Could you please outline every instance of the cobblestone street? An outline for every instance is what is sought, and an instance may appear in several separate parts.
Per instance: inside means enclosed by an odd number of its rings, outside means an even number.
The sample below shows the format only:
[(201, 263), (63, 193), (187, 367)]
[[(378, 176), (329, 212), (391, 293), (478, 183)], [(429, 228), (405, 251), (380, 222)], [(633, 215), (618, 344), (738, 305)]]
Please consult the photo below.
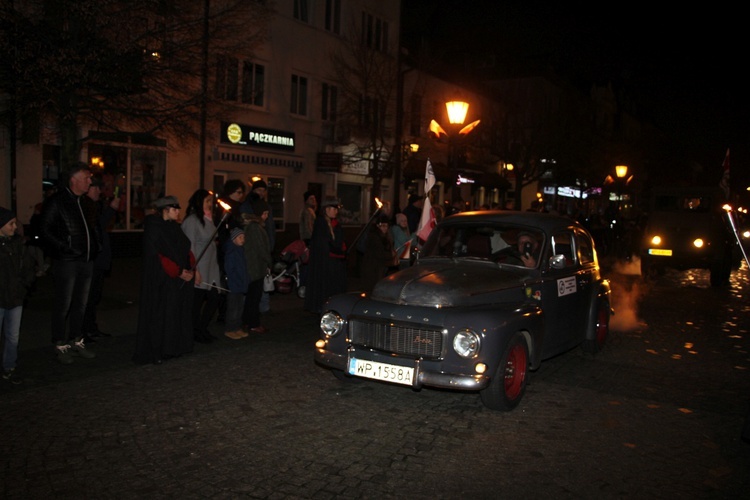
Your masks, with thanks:
[[(576, 349), (542, 364), (533, 374), (525, 399), (514, 412), (500, 413), (484, 408), (477, 394), (425, 389), (421, 391), (373, 382), (344, 384), (311, 360), (318, 318), (302, 310), (302, 301), (293, 294), (272, 296), (272, 313), (263, 319), (270, 333), (236, 341), (222, 338), (209, 345), (198, 344), (193, 354), (156, 366), (131, 364), (137, 308), (137, 276), (130, 262), (120, 262), (106, 287), (101, 319), (114, 336), (95, 343), (97, 358), (63, 366), (55, 362), (48, 346), (48, 299), (43, 280), (25, 313), (19, 364), (27, 383), (2, 389), (3, 414), (2, 498), (10, 498), (469, 498), (742, 498), (750, 491), (750, 446), (739, 439), (749, 395), (747, 269), (736, 272), (729, 291), (710, 288), (706, 272), (673, 273), (637, 293), (636, 326), (613, 331), (605, 351), (594, 357)], [(610, 272), (615, 288), (615, 309), (639, 285), (634, 277)]]

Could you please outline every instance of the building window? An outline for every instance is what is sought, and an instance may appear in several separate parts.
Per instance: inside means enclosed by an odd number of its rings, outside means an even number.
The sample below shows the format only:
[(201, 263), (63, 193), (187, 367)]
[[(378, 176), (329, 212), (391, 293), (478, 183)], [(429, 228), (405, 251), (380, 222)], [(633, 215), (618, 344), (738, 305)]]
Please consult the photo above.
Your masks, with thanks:
[(242, 102), (247, 104), (262, 107), (264, 104), (265, 69), (263, 65), (253, 63), (249, 61), (244, 61), (243, 65), (242, 84)]
[(337, 195), (342, 204), (342, 208), (340, 209), (338, 218), (342, 224), (358, 224), (363, 222), (363, 206), (365, 202), (364, 198), (365, 194), (362, 185), (339, 183), (337, 185)]
[(294, 0), (294, 18), (300, 21), (307, 23), (309, 22), (309, 0)]
[(325, 17), (325, 30), (329, 31), (336, 34), (340, 34), (340, 0), (326, 0)]
[(285, 205), (284, 201), (286, 198), (286, 183), (284, 178), (279, 178), (269, 177), (267, 180), (267, 201), (271, 208), (273, 213), (273, 217), (276, 231), (285, 231)]
[(363, 96), (360, 98), (359, 121), (359, 126), (372, 130), (382, 131), (382, 127), (384, 126), (385, 108), (385, 104), (378, 99), (367, 96)]
[(297, 115), (306, 116), (307, 114), (307, 79), (308, 78), (296, 75), (292, 75), (291, 84), (291, 97), (290, 112)]
[(217, 60), (216, 87), (216, 97), (220, 99), (235, 101), (238, 99), (238, 61), (235, 57), (219, 56)]
[(362, 39), (362, 43), (367, 47), (384, 53), (388, 52), (388, 22), (372, 15), (363, 12), (361, 29)]
[(337, 104), (338, 90), (336, 86), (323, 83), (322, 88), (321, 117), (322, 120), (327, 121), (335, 121), (337, 117)]
[(166, 174), (166, 142), (151, 136), (133, 135), (118, 136), (97, 132), (89, 132), (92, 140), (108, 141), (105, 144), (94, 142), (88, 144), (88, 156), (92, 171), (101, 173), (105, 184), (102, 191), (102, 196), (108, 198), (120, 197), (121, 202), (116, 214), (113, 230), (128, 230), (143, 229), (143, 223), (147, 212), (158, 198), (165, 196)]
[[(240, 61), (236, 58), (227, 56), (219, 56), (217, 60), (216, 73), (216, 98), (235, 102), (240, 99), (240, 88), (241, 90), (241, 101), (246, 104), (263, 107), (264, 103), (265, 71), (265, 66), (249, 61)], [(240, 76), (240, 62), (242, 66), (242, 72)]]

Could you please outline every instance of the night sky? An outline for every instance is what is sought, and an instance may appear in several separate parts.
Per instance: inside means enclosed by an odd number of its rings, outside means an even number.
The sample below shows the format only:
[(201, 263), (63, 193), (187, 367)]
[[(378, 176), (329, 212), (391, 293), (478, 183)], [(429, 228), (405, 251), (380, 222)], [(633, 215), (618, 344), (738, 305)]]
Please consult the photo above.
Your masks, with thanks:
[(599, 6), (599, 10), (586, 9), (563, 2), (519, 2), (479, 0), (404, 0), (404, 43), (412, 43), (421, 38), (429, 39), (434, 54), (447, 61), (459, 61), (493, 52), (501, 72), (508, 75), (533, 73), (541, 68), (550, 68), (585, 91), (593, 82), (610, 83), (626, 91), (636, 104), (639, 117), (657, 125), (707, 170), (716, 168), (718, 182), (726, 149), (731, 148), (732, 176), (735, 182), (746, 181), (750, 160), (750, 100), (745, 77), (746, 28), (740, 26), (744, 18), (738, 11), (715, 13), (701, 9), (691, 10), (684, 4), (668, 12), (663, 12), (668, 6), (658, 6), (660, 12), (635, 8), (631, 4)]

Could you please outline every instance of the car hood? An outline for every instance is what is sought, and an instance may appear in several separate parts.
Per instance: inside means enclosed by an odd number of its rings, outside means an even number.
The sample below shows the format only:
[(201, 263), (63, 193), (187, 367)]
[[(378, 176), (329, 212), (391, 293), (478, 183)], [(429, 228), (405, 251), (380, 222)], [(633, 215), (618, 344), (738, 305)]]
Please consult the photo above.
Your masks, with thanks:
[(501, 301), (508, 295), (507, 299), (518, 300), (523, 292), (523, 287), (526, 282), (534, 280), (533, 275), (536, 271), (517, 267), (501, 266), (491, 262), (467, 259), (442, 259), (421, 262), (416, 265), (385, 277), (376, 284), (371, 295), (371, 299), (396, 304), (436, 307), (450, 307), (478, 305)]

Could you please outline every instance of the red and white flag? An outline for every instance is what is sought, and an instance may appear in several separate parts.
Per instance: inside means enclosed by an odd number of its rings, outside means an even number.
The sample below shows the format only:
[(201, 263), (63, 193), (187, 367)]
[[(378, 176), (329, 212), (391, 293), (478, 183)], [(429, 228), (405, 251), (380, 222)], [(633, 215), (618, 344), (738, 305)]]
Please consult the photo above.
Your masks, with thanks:
[(417, 231), (417, 235), (421, 240), (426, 241), (430, 233), (436, 224), (436, 220), (434, 211), (431, 206), (429, 195), (431, 190), (436, 183), (436, 179), (434, 173), (430, 160), (428, 158), (426, 165), (426, 169), (424, 187), (424, 202), (421, 216)]
[(730, 197), (730, 149), (728, 148), (726, 152), (725, 158), (722, 164), (723, 169), (723, 173), (719, 185), (723, 190), (727, 199)]

